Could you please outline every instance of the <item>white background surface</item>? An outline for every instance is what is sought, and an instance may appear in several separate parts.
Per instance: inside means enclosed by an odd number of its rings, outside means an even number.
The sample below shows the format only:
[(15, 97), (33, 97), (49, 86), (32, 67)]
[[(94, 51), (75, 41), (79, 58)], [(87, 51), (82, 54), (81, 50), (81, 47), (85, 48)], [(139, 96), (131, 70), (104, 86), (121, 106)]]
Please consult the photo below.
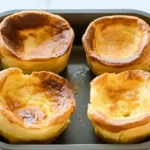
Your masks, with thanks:
[(0, 12), (3, 12), (8, 10), (17, 9), (134, 9), (144, 11), (150, 13), (150, 0), (0, 0)]

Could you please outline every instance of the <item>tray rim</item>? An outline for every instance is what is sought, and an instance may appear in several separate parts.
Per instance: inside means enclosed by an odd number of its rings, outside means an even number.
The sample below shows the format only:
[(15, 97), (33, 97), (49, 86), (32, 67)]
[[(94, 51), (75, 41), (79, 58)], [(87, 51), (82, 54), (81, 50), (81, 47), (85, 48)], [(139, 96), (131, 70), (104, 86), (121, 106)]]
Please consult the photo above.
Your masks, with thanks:
[(147, 12), (141, 10), (133, 9), (10, 9), (12, 10), (8, 10), (0, 13), (0, 17), (3, 16), (18, 12), (23, 11), (35, 11), (40, 10), (47, 11), (53, 13), (66, 14), (70, 13), (77, 14), (83, 13), (84, 15), (84, 13), (88, 14), (99, 13), (120, 13), (124, 14), (128, 13), (133, 14), (137, 14), (148, 17), (150, 18), (150, 14)]
[[(0, 142), (0, 150), (27, 150), (31, 149), (36, 150), (49, 150), (50, 148), (53, 150), (94, 150), (150, 150), (150, 141), (145, 142), (136, 144), (43, 144), (32, 144), (28, 145), (27, 143), (26, 145), (20, 144), (22, 145), (5, 143), (1, 141)], [(126, 13), (144, 16), (150, 19), (150, 14), (146, 12), (140, 10), (132, 9), (13, 9), (11, 10), (5, 11), (0, 13), (0, 17), (6, 16), (17, 12), (30, 10), (29, 11), (34, 10), (32, 11), (40, 10), (47, 11), (52, 13), (67, 14), (92, 14), (96, 13), (119, 14), (119, 13), (124, 14), (128, 14)]]

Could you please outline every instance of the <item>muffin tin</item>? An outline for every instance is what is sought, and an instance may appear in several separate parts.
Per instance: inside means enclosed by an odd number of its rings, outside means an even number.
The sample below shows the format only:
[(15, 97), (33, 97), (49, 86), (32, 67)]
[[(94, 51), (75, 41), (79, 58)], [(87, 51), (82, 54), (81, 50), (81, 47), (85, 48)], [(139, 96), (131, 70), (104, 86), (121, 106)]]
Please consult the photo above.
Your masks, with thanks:
[[(64, 71), (59, 74), (67, 79), (70, 83), (75, 92), (76, 102), (77, 108), (71, 119), (71, 122), (69, 126), (63, 133), (54, 143), (50, 144), (45, 144), (41, 145), (37, 143), (38, 144), (29, 144), (23, 145), (11, 144), (5, 143), (7, 142), (2, 139), (1, 138), (0, 147), (1, 150), (51, 150), (49, 149), (56, 150), (85, 150), (83, 149), (90, 150), (146, 150), (150, 149), (150, 141), (146, 141), (142, 143), (134, 144), (107, 144), (101, 141), (95, 134), (92, 126), (87, 116), (87, 105), (89, 101), (89, 94), (90, 86), (89, 84), (95, 76), (91, 72), (87, 65), (86, 60), (85, 53), (81, 41), (82, 36), (90, 22), (99, 17), (109, 15), (117, 15), (121, 14), (138, 16), (143, 19), (150, 25), (150, 15), (146, 13), (140, 11), (132, 10), (44, 10), (53, 13), (58, 14), (65, 18), (70, 24), (73, 28), (75, 32), (75, 39), (74, 43), (69, 62), (67, 67)], [(13, 11), (8, 11), (0, 14), (0, 22), (7, 16), (16, 12), (22, 11), (20, 10), (11, 10)]]

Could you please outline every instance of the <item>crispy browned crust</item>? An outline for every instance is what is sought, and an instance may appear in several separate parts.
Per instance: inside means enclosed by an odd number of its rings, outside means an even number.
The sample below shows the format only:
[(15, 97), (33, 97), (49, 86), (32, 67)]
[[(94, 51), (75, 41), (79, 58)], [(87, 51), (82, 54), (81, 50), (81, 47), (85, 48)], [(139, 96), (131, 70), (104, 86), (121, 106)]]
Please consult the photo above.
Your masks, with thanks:
[[(92, 120), (96, 124), (103, 127), (103, 128), (113, 132), (117, 132), (122, 130), (126, 130), (127, 129), (132, 128), (143, 125), (149, 122), (150, 120), (150, 112), (148, 115), (146, 112), (146, 114), (133, 119), (127, 118), (123, 120), (114, 119), (107, 116), (107, 114), (105, 114), (99, 111), (96, 111), (93, 113), (91, 115), (89, 111), (89, 116)], [(127, 71), (117, 74), (117, 76), (126, 76), (127, 80), (133, 79), (138, 80), (148, 80), (150, 78), (150, 74), (147, 72), (146, 72), (139, 70), (129, 70), (131, 71)], [(94, 79), (93, 80), (91, 83), (92, 86), (94, 87), (94, 86), (99, 84), (100, 86), (104, 86), (104, 84), (108, 84), (105, 81), (105, 77), (107, 77), (108, 73), (106, 73), (104, 74), (99, 76)], [(113, 96), (115, 97), (114, 94)], [(92, 106), (92, 103), (91, 104)]]
[(98, 138), (99, 138), (103, 141), (107, 143), (116, 144), (120, 143), (129, 144), (138, 143), (143, 141), (149, 137), (150, 136), (145, 136), (141, 135), (140, 137), (137, 137), (133, 139), (127, 140), (126, 142), (122, 141), (117, 141), (112, 138), (107, 137), (102, 134), (102, 133), (97, 130), (95, 132)]
[(150, 113), (148, 114), (146, 114), (137, 118), (131, 119), (122, 120), (112, 119), (110, 118), (106, 115), (100, 112), (96, 112), (92, 114), (89, 114), (89, 116), (96, 125), (100, 126), (104, 129), (115, 133), (115, 132), (119, 132), (120, 131), (129, 129), (144, 125), (150, 122)]
[[(5, 18), (2, 22), (0, 26), (0, 33), (1, 53), (9, 53), (10, 56), (20, 60), (35, 61), (52, 60), (50, 59), (58, 58), (62, 56), (68, 51), (72, 44), (74, 39), (74, 32), (67, 21), (63, 18), (57, 15), (56, 15), (42, 11), (21, 11), (23, 12), (16, 13)], [(31, 57), (27, 56), (24, 56), (23, 41), (26, 40), (26, 37), (20, 33), (22, 30), (31, 29), (29, 30), (43, 28), (45, 27), (46, 32), (51, 35), (51, 39), (46, 41), (42, 46), (38, 47), (38, 52), (36, 48), (34, 54), (33, 53)], [(43, 49), (49, 49), (49, 53), (47, 53), (47, 55), (43, 54)], [(34, 38), (34, 35), (30, 34), (31, 38), (33, 36)], [(59, 41), (62, 40), (60, 45)], [(57, 43), (54, 45), (53, 43)], [(54, 47), (57, 46), (57, 48)]]
[[(21, 69), (15, 68), (10, 68), (0, 72), (0, 94), (1, 92), (0, 101), (0, 119), (4, 118), (8, 121), (5, 125), (8, 130), (10, 126), (14, 126), (14, 131), (9, 131), (11, 130), (6, 131), (2, 129), (2, 125), (0, 123), (0, 132), (3, 137), (12, 143), (24, 142), (41, 141), (52, 141), (63, 132), (63, 130), (67, 127), (69, 122), (69, 118), (74, 111), (75, 107), (75, 101), (73, 92), (70, 86), (67, 81), (63, 78), (53, 73), (44, 71), (40, 72), (34, 72), (30, 75), (26, 75), (30, 84), (36, 88), (30, 92), (31, 95), (39, 92), (44, 92), (50, 104), (47, 103), (43, 104), (44, 100), (41, 105), (37, 106), (39, 99), (32, 104), (28, 106), (28, 101), (24, 101), (22, 105), (14, 99), (7, 96), (7, 93), (4, 93), (3, 88), (7, 89), (5, 82), (8, 86), (8, 79), (12, 76), (22, 76), (26, 77), (22, 73)], [(48, 116), (51, 115), (42, 107), (46, 104), (46, 108), (52, 110), (52, 116)], [(19, 135), (25, 136), (22, 139), (17, 137), (20, 129)], [(30, 131), (31, 133), (31, 138), (29, 133), (26, 133)], [(33, 138), (32, 134), (37, 135)], [(12, 134), (16, 131), (16, 135)], [(30, 137), (29, 140), (26, 136)], [(35, 107), (39, 107), (36, 110)], [(40, 108), (42, 112), (38, 110)], [(22, 101), (24, 98), (22, 96)], [(45, 129), (47, 131), (45, 134)]]
[[(145, 83), (145, 84), (150, 81), (150, 73), (142, 71), (143, 70), (128, 70), (130, 71), (125, 71), (121, 73), (117, 74), (113, 74), (106, 73), (95, 78), (91, 83), (91, 88), (95, 89), (93, 93), (90, 93), (90, 103), (88, 107), (88, 116), (89, 118), (92, 122), (95, 129), (95, 131), (99, 136), (104, 138), (107, 142), (131, 143), (137, 142), (142, 140), (149, 136), (150, 136), (150, 134), (148, 130), (146, 134), (145, 126), (149, 124), (150, 124), (150, 112), (142, 112), (140, 116), (140, 114), (136, 116), (120, 118), (116, 118), (113, 116), (109, 116), (112, 114), (107, 114), (107, 111), (103, 112), (99, 110), (98, 110), (93, 106), (94, 102), (102, 100), (100, 96), (96, 98), (96, 92), (100, 92), (101, 88), (97, 89), (99, 85), (99, 87), (104, 87), (104, 85), (106, 90), (107, 86), (107, 80), (108, 76), (115, 75), (116, 77), (120, 79), (122, 78), (125, 82), (133, 80), (138, 82)], [(120, 134), (125, 135), (124, 133), (129, 130), (132, 130), (130, 131), (131, 133), (133, 128), (134, 129), (138, 130), (140, 126), (139, 133), (133, 133), (135, 138), (131, 139), (130, 135), (130, 133), (126, 139), (119, 140), (121, 139), (116, 140), (113, 136), (113, 134)], [(117, 93), (115, 90), (113, 94), (109, 91), (108, 95), (107, 95), (111, 100), (111, 102), (114, 102), (114, 106), (117, 101), (119, 95), (123, 92), (124, 92), (120, 86), (120, 91), (119, 89)], [(106, 135), (100, 132), (102, 130), (107, 131), (109, 132), (109, 136)], [(124, 89), (124, 85), (120, 85), (123, 87)], [(129, 88), (132, 85), (128, 85)], [(99, 107), (104, 107), (102, 106), (96, 106)], [(136, 138), (136, 134), (138, 134), (137, 136)], [(107, 105), (108, 103), (104, 104)], [(104, 97), (104, 96), (105, 95), (101, 96)], [(129, 100), (132, 101), (132, 100), (133, 99)], [(117, 109), (117, 107), (114, 108)]]
[[(137, 17), (132, 16), (120, 15), (116, 15), (112, 16), (108, 16), (99, 18), (90, 23), (84, 34), (82, 38), (82, 42), (87, 56), (88, 62), (90, 66), (94, 66), (94, 62), (104, 66), (108, 66), (114, 68), (126, 67), (130, 67), (132, 65), (138, 65), (146, 59), (148, 59), (147, 54), (149, 57), (149, 43), (150, 39), (149, 30), (149, 26), (146, 22), (141, 19)], [(96, 28), (100, 27), (97, 25), (102, 24), (102, 26), (104, 29), (108, 22), (113, 25), (117, 23), (123, 24), (128, 26), (132, 26), (132, 23), (136, 24), (139, 28), (143, 35), (142, 36), (141, 42), (136, 53), (135, 53), (131, 56), (127, 58), (121, 59), (121, 58), (117, 60), (112, 58), (106, 58), (101, 56), (96, 53), (93, 46), (93, 42)], [(115, 69), (114, 71), (116, 72)], [(100, 73), (95, 73), (98, 74)], [(108, 71), (109, 73), (109, 70)]]

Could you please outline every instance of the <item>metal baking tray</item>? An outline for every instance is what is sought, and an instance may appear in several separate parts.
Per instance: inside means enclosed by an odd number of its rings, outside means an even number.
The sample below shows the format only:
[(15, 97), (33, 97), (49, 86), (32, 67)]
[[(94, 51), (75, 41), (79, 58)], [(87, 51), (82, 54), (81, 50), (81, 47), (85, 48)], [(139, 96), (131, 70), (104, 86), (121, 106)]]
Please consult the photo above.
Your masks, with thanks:
[[(147, 13), (135, 10), (44, 10), (53, 13), (58, 14), (65, 18), (72, 26), (75, 32), (75, 39), (70, 58), (68, 65), (64, 71), (60, 75), (67, 79), (70, 83), (75, 92), (76, 102), (76, 110), (71, 118), (71, 122), (69, 126), (56, 141), (51, 144), (28, 144), (24, 145), (10, 144), (1, 139), (0, 144), (0, 150), (78, 150), (135, 150), (150, 150), (150, 141), (145, 141), (141, 143), (135, 144), (106, 144), (95, 135), (92, 125), (87, 116), (87, 105), (89, 101), (90, 82), (94, 77), (94, 76), (88, 67), (86, 61), (85, 53), (81, 42), (81, 38), (87, 27), (90, 22), (99, 17), (110, 15), (121, 15), (119, 14), (132, 15), (137, 16), (144, 19), (150, 25), (150, 15)], [(16, 12), (23, 11), (21, 10), (12, 10), (0, 14), (0, 22), (7, 16)]]

